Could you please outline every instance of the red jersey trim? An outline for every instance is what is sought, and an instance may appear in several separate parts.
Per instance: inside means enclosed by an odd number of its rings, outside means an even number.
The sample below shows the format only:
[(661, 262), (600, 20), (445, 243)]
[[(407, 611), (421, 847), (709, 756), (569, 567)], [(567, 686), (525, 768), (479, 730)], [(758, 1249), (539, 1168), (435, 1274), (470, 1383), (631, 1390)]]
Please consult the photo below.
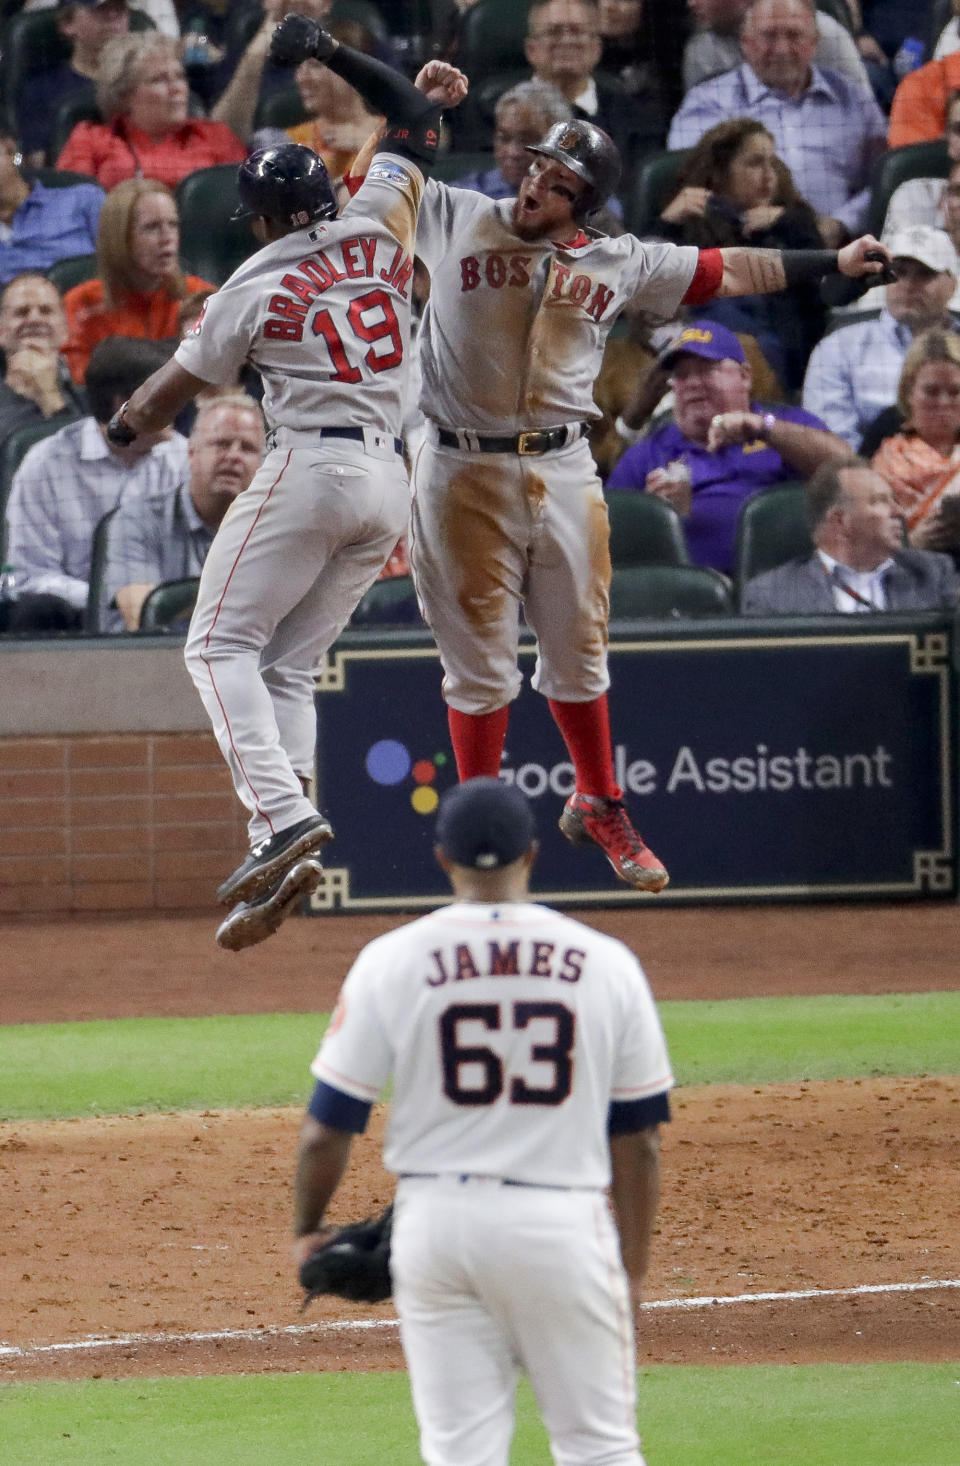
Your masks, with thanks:
[(684, 304), (696, 305), (705, 303), (712, 299), (721, 284), (723, 273), (723, 259), (719, 248), (699, 249), (698, 262), (694, 275), (683, 299)]

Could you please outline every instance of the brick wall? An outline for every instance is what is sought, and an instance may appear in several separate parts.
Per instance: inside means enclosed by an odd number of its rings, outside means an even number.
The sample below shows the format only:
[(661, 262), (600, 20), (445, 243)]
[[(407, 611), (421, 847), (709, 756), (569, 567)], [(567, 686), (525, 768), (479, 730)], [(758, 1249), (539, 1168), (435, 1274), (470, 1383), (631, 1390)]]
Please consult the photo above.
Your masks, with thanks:
[(233, 792), (231, 781), (213, 737), (199, 732), (137, 735), (0, 738), (0, 912), (166, 910), (211, 907), (216, 886), (242, 857), (247, 847), (246, 814)]

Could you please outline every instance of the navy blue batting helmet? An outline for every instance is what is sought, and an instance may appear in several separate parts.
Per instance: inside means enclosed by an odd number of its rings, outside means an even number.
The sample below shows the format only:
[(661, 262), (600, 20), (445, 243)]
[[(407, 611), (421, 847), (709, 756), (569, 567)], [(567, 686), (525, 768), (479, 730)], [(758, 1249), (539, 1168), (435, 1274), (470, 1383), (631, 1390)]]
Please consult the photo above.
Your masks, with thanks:
[(583, 120), (574, 119), (554, 124), (538, 144), (528, 146), (526, 151), (548, 157), (564, 165), (585, 182), (587, 187), (575, 202), (574, 217), (580, 220), (601, 207), (620, 182), (621, 164), (617, 148), (607, 133), (594, 124)]
[(302, 227), (319, 219), (333, 218), (337, 212), (337, 203), (326, 167), (318, 155), (303, 144), (290, 143), (253, 151), (238, 168), (238, 186), (240, 205), (233, 218), (261, 216), (277, 221), (292, 229)]

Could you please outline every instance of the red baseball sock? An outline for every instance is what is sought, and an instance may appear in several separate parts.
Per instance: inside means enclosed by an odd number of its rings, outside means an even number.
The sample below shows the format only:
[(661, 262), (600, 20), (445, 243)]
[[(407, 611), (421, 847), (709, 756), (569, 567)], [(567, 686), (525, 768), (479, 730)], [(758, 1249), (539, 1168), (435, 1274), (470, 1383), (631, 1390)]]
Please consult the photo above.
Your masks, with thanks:
[(577, 792), (594, 797), (618, 799), (623, 795), (616, 782), (613, 763), (607, 696), (603, 694), (589, 702), (572, 702), (548, 700), (550, 711), (562, 735), (575, 769)]
[(509, 719), (509, 704), (490, 713), (475, 715), (464, 713), (451, 707), (447, 708), (448, 724), (460, 782), (479, 776), (498, 777)]

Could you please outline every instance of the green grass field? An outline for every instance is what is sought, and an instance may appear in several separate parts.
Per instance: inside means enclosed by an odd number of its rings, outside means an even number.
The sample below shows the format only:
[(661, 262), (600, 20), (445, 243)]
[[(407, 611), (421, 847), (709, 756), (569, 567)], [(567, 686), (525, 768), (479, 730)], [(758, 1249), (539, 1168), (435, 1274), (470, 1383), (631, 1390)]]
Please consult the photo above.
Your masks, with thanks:
[[(402, 1375), (342, 1373), (60, 1383), (0, 1386), (0, 1466), (109, 1466), (110, 1462), (186, 1466), (417, 1466), (419, 1458), (406, 1378)], [(960, 1356), (956, 1364), (793, 1367), (658, 1367), (641, 1372), (639, 1415), (648, 1466), (960, 1466)], [(300, 1104), (312, 1085), (307, 1068), (327, 1022), (325, 1014), (140, 1020), (0, 1027), (0, 1119), (19, 1120), (160, 1110)], [(686, 1085), (957, 1073), (960, 993), (903, 996), (767, 999), (660, 1005), (678, 1079)], [(546, 1466), (549, 1450), (530, 1392), (521, 1387), (512, 1466)]]
[[(299, 1104), (313, 1087), (308, 1070), (327, 1022), (327, 1014), (276, 1014), (184, 1019), (144, 1019), (0, 1027), (0, 1120), (172, 1110)], [(824, 997), (663, 1003), (661, 1010), (678, 1083), (769, 1082), (957, 1072), (960, 1055), (960, 992), (910, 995)]]
[[(405, 1375), (344, 1374), (290, 1375), (8, 1386), (0, 1390), (0, 1466), (106, 1466), (113, 1462), (177, 1466), (419, 1466), (416, 1432)], [(644, 1369), (639, 1376), (639, 1416), (648, 1466), (955, 1466), (960, 1459), (958, 1367), (905, 1365), (699, 1368), (690, 1366)], [(529, 1388), (522, 1386), (518, 1398), (518, 1424), (512, 1466), (546, 1466), (550, 1454)]]

